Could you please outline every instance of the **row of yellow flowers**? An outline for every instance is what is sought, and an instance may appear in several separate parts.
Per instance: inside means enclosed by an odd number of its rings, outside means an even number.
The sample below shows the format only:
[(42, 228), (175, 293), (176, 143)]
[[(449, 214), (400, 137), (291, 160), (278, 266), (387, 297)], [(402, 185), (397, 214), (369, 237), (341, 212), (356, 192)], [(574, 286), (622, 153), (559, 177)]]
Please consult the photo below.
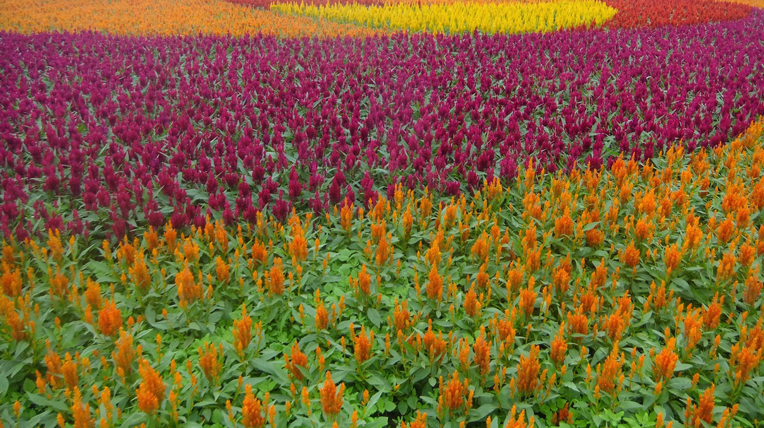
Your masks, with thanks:
[[(183, 232), (169, 226), (114, 243), (91, 243), (84, 237), (68, 239), (53, 231), (35, 241), (3, 243), (0, 278), (0, 361), (7, 369), (9, 384), (0, 384), (0, 418), (10, 425), (33, 418), (83, 427), (147, 423), (164, 426), (216, 420), (243, 427), (348, 426), (381, 423), (394, 409), (411, 428), (484, 422), (524, 428), (544, 419), (546, 426), (578, 419), (590, 424), (605, 409), (641, 414), (657, 426), (714, 424), (725, 428), (756, 417), (762, 395), (761, 363), (764, 359), (764, 322), (761, 265), (764, 254), (764, 121), (759, 121), (744, 136), (723, 147), (688, 154), (676, 147), (646, 166), (621, 157), (608, 170), (545, 175), (531, 166), (519, 169), (516, 182), (507, 188), (495, 180), (474, 196), (446, 200), (397, 188), (393, 200), (381, 199), (366, 210), (345, 203), (320, 218), (294, 213), (285, 225), (261, 215), (255, 225), (227, 226), (211, 219), (205, 227)], [(568, 407), (567, 402), (587, 402), (590, 409)]]
[(359, 36), (374, 34), (370, 30), (337, 23), (298, 17), (285, 17), (269, 12), (222, 0), (0, 0), (0, 30), (16, 32), (25, 34), (56, 31), (78, 32), (91, 31), (122, 35), (196, 35), (201, 34), (238, 36), (261, 33), (286, 37), (316, 36), (320, 37)]
[(320, 18), (342, 23), (358, 24), (368, 28), (451, 34), (479, 31), (483, 33), (514, 33), (549, 32), (565, 29), (602, 24), (615, 15), (616, 10), (597, 0), (562, 0), (549, 2), (532, 2), (428, 1), (419, 3), (397, 2), (384, 5), (335, 4), (324, 6), (307, 5), (300, 3), (273, 3), (270, 9), (285, 14)]

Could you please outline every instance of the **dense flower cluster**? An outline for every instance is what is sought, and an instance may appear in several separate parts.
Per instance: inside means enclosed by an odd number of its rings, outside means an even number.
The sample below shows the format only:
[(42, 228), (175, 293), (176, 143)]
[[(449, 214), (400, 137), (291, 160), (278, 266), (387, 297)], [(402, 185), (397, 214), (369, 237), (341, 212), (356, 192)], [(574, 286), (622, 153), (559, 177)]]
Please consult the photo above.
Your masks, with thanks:
[[(724, 142), (764, 111), (759, 89), (764, 86), (763, 14), (758, 12), (747, 20), (708, 26), (622, 32), (591, 31), (519, 36), (399, 36), (364, 39), (280, 40), (272, 37), (168, 39), (109, 38), (92, 34), (27, 36), (5, 34), (0, 41), (0, 83), (9, 96), (0, 101), (0, 151), (3, 198), (0, 208), (0, 231), (19, 240), (51, 230), (119, 239), (140, 223), (159, 227), (170, 221), (178, 231), (204, 226), (207, 214), (222, 213), (219, 219), (229, 226), (240, 219), (255, 225), (261, 212), (285, 222), (292, 208), (320, 213), (346, 199), (363, 206), (384, 196), (391, 200), (397, 185), (451, 195), (472, 191), (497, 177), (512, 181), (516, 167), (534, 158), (534, 166), (552, 172), (589, 164), (595, 169), (621, 154), (643, 160), (679, 143), (691, 150)], [(183, 300), (193, 301), (202, 295), (197, 278), (184, 278)], [(145, 286), (148, 280), (140, 260), (127, 275)], [(303, 256), (307, 239), (283, 259)], [(635, 263), (640, 255), (631, 249), (624, 256)], [(597, 231), (585, 231), (592, 243), (600, 239)], [(51, 204), (33, 197), (42, 194), (51, 195)], [(272, 286), (278, 293), (278, 274)]]
[[(517, 427), (580, 421), (589, 426), (606, 409), (637, 416), (658, 426), (711, 423), (729, 427), (759, 417), (764, 327), (761, 263), (764, 252), (764, 119), (727, 145), (688, 153), (676, 145), (647, 164), (620, 155), (610, 167), (540, 175), (534, 167), (519, 167), (510, 186), (494, 180), (472, 195), (449, 198), (397, 188), (389, 200), (382, 196), (367, 208), (346, 201), (320, 215), (291, 213), (286, 221), (260, 214), (255, 225), (226, 226), (212, 219), (181, 234), (170, 223), (112, 244), (55, 232), (21, 242), (5, 237), (2, 249), (2, 293), (0, 297), (0, 362), (29, 361), (8, 372), (11, 385), (29, 385), (0, 404), (0, 419), (10, 425), (16, 419), (81, 426), (119, 426), (129, 421), (188, 424), (219, 417), (244, 427), (384, 424), (394, 412), (410, 427), (501, 421)], [(135, 281), (137, 264), (149, 280)], [(589, 402), (590, 410), (568, 403)]]
[(551, 32), (566, 29), (601, 25), (616, 14), (616, 10), (597, 0), (561, 0), (559, 1), (530, 3), (514, 2), (447, 2), (417, 5), (413, 6), (405, 3), (380, 5), (351, 4), (307, 5), (300, 3), (276, 3), (271, 6), (271, 10), (287, 14), (319, 18), (342, 23), (358, 24), (370, 28), (400, 30), (441, 34), (453, 34), (479, 32), (489, 34), (501, 33), (506, 34), (540, 32)]
[(240, 36), (259, 33), (285, 37), (297, 37), (314, 36), (323, 37), (352, 36), (356, 37), (370, 35), (373, 31), (327, 21), (296, 17), (286, 17), (236, 4), (225, 0), (0, 0), (0, 30), (27, 33), (59, 31), (106, 33), (124, 35), (196, 35), (200, 34)]

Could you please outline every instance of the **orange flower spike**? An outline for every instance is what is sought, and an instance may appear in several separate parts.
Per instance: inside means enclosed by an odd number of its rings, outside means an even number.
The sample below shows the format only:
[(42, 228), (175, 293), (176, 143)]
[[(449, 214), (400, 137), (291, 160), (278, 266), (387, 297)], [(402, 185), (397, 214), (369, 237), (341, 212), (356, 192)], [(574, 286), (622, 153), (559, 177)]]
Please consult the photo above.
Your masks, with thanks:
[(371, 292), (370, 289), (371, 281), (371, 277), (367, 271), (366, 265), (364, 264), (361, 270), (358, 275), (357, 283), (360, 290), (363, 295), (369, 296)]
[(177, 274), (175, 282), (180, 303), (180, 307), (184, 307), (197, 300), (201, 299), (202, 295), (202, 285), (196, 283), (193, 275), (187, 265), (181, 272)]
[(469, 316), (474, 318), (480, 311), (481, 305), (477, 298), (477, 294), (475, 291), (474, 282), (466, 294), (464, 304), (465, 311)]
[(122, 326), (122, 320), (121, 311), (116, 306), (113, 300), (106, 300), (104, 306), (99, 312), (99, 317), (98, 322), (99, 328), (104, 335), (111, 336), (118, 332), (120, 327)]
[(218, 281), (225, 284), (229, 281), (230, 277), (230, 273), (228, 264), (219, 256), (216, 259), (216, 267), (215, 269), (216, 273), (216, 277)]
[(490, 343), (485, 340), (486, 334), (484, 326), (481, 326), (480, 334), (473, 345), (474, 359), (475, 364), (480, 368), (481, 376), (485, 377), (490, 372)]
[(563, 215), (555, 220), (554, 233), (556, 238), (569, 237), (573, 235), (573, 230), (574, 226), (573, 221), (570, 215), (570, 209), (566, 207)]
[(653, 373), (656, 381), (663, 380), (667, 381), (671, 379), (678, 360), (678, 355), (674, 352), (676, 344), (676, 338), (672, 337), (668, 341), (667, 345), (663, 348), (659, 354), (655, 356), (653, 369)]
[(323, 330), (327, 328), (329, 323), (329, 314), (322, 300), (316, 310), (315, 322), (317, 331)]
[(306, 354), (302, 353), (296, 340), (291, 349), (291, 355), (285, 355), (286, 367), (290, 372), (293, 377), (299, 380), (303, 380), (304, 376), (302, 372), (299, 367), (307, 369), (308, 365), (308, 359)]
[(93, 427), (95, 422), (90, 416), (90, 407), (88, 403), (83, 403), (82, 400), (81, 393), (78, 387), (75, 387), (72, 408), (71, 406), (74, 422), (74, 428), (88, 428)]
[(242, 314), (241, 319), (233, 321), (233, 325), (234, 347), (241, 358), (243, 359), (244, 351), (250, 344), (252, 337), (252, 319), (246, 312), (246, 308), (245, 304), (242, 304)]
[(618, 347), (618, 342), (615, 342), (612, 350), (608, 357), (603, 364), (602, 369), (598, 376), (597, 385), (601, 391), (604, 391), (609, 393), (614, 391), (615, 385), (615, 381), (620, 373), (624, 361), (623, 354), (619, 356)]
[(567, 349), (567, 342), (564, 335), (565, 323), (563, 322), (560, 326), (558, 333), (555, 337), (551, 344), (550, 356), (553, 362), (558, 366), (564, 362)]
[(343, 382), (338, 391), (337, 386), (331, 379), (331, 372), (327, 371), (325, 381), (323, 387), (319, 389), (322, 408), (324, 414), (328, 419), (332, 419), (338, 415), (344, 402), (343, 397), (345, 386)]
[(198, 348), (199, 360), (199, 364), (204, 374), (208, 381), (218, 383), (220, 374), (222, 369), (222, 343), (220, 347), (220, 352), (218, 352), (218, 348), (211, 344), (205, 342), (203, 345)]
[(164, 399), (165, 385), (161, 377), (150, 365), (146, 359), (141, 359), (139, 370), (142, 380), (137, 391), (138, 403), (140, 410), (148, 414), (153, 414), (159, 407)]
[(363, 325), (360, 332), (357, 336), (351, 331), (354, 343), (354, 352), (355, 358), (358, 364), (361, 364), (369, 359), (374, 337), (374, 331), (369, 331), (368, 337)]
[(268, 283), (269, 287), (269, 290), (272, 295), (282, 295), (285, 291), (284, 287), (285, 277), (283, 273), (283, 265), (282, 260), (279, 256), (274, 259), (274, 264), (269, 272), (269, 279)]
[(433, 265), (430, 271), (426, 288), (427, 296), (431, 299), (439, 301), (442, 299), (443, 289), (443, 279), (438, 273), (437, 266)]
[(533, 312), (537, 295), (537, 293), (534, 289), (535, 282), (535, 278), (531, 277), (528, 282), (528, 285), (526, 289), (521, 290), (520, 295), (520, 306), (527, 318), (531, 316)]
[(243, 418), (241, 423), (247, 428), (261, 428), (265, 426), (266, 421), (263, 412), (263, 406), (261, 401), (254, 396), (251, 385), (247, 384), (245, 388), (245, 397), (241, 409)]
[(443, 400), (450, 414), (461, 408), (465, 401), (466, 396), (468, 393), (468, 380), (461, 381), (458, 372), (455, 371), (446, 385), (441, 382), (440, 391), (440, 396)]
[(640, 259), (640, 252), (635, 246), (633, 240), (623, 252), (621, 256), (622, 261), (628, 266), (632, 268), (636, 268), (639, 263)]
[(538, 379), (540, 368), (540, 364), (538, 358), (540, 350), (539, 345), (532, 345), (528, 356), (521, 356), (519, 361), (516, 388), (522, 394), (532, 394), (538, 385)]
[(703, 313), (703, 325), (704, 329), (709, 330), (714, 330), (719, 325), (721, 316), (723, 311), (724, 297), (720, 298), (718, 293), (716, 293), (711, 304), (709, 306)]

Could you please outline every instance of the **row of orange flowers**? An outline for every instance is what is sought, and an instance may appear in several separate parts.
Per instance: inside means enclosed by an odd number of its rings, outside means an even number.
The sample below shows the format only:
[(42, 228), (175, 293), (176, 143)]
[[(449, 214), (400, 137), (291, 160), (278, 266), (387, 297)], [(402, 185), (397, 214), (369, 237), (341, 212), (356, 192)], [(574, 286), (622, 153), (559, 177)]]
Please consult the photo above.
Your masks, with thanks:
[(228, 35), (236, 36), (261, 34), (288, 37), (311, 37), (363, 36), (373, 34), (374, 31), (353, 26), (322, 20), (298, 17), (286, 17), (267, 11), (257, 10), (244, 5), (236, 4), (223, 0), (57, 0), (1, 0), (0, 5), (0, 29), (24, 34), (61, 31), (72, 32), (91, 32), (125, 35), (152, 36), (189, 35), (194, 36), (200, 34), (223, 36)]
[[(169, 225), (117, 243), (93, 243), (50, 232), (46, 241), (3, 242), (0, 308), (4, 361), (22, 356), (34, 362), (12, 373), (0, 412), (23, 421), (35, 415), (81, 426), (115, 426), (126, 421), (153, 424), (181, 424), (223, 417), (243, 427), (282, 426), (325, 423), (350, 426), (379, 421), (394, 408), (409, 426), (498, 420), (503, 426), (531, 426), (540, 419), (550, 424), (593, 416), (556, 400), (589, 402), (594, 410), (625, 408), (651, 415), (657, 425), (714, 423), (721, 426), (756, 417), (760, 368), (764, 353), (761, 265), (764, 243), (761, 211), (764, 206), (764, 120), (727, 146), (691, 154), (675, 147), (648, 166), (618, 158), (608, 170), (549, 176), (531, 166), (519, 169), (516, 182), (507, 187), (496, 181), (474, 196), (448, 200), (398, 189), (393, 200), (380, 199), (368, 212), (347, 203), (320, 218), (294, 213), (285, 225), (260, 215), (257, 224), (227, 227), (218, 220), (184, 233)], [(32, 392), (18, 389), (26, 380), (36, 385)]]

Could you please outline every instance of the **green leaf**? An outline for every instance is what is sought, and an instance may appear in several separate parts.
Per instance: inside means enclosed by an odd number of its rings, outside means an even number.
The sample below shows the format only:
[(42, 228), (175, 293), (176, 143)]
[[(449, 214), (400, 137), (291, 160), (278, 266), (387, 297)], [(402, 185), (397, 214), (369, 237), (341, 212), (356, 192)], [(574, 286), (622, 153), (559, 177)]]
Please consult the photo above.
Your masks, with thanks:
[(379, 328), (382, 322), (382, 318), (377, 310), (373, 308), (369, 308), (367, 311), (367, 315), (369, 319), (374, 325), (375, 327)]
[(27, 398), (33, 403), (43, 407), (51, 408), (60, 412), (69, 412), (69, 407), (62, 401), (54, 400), (50, 400), (43, 396), (38, 394), (31, 393), (27, 393)]

